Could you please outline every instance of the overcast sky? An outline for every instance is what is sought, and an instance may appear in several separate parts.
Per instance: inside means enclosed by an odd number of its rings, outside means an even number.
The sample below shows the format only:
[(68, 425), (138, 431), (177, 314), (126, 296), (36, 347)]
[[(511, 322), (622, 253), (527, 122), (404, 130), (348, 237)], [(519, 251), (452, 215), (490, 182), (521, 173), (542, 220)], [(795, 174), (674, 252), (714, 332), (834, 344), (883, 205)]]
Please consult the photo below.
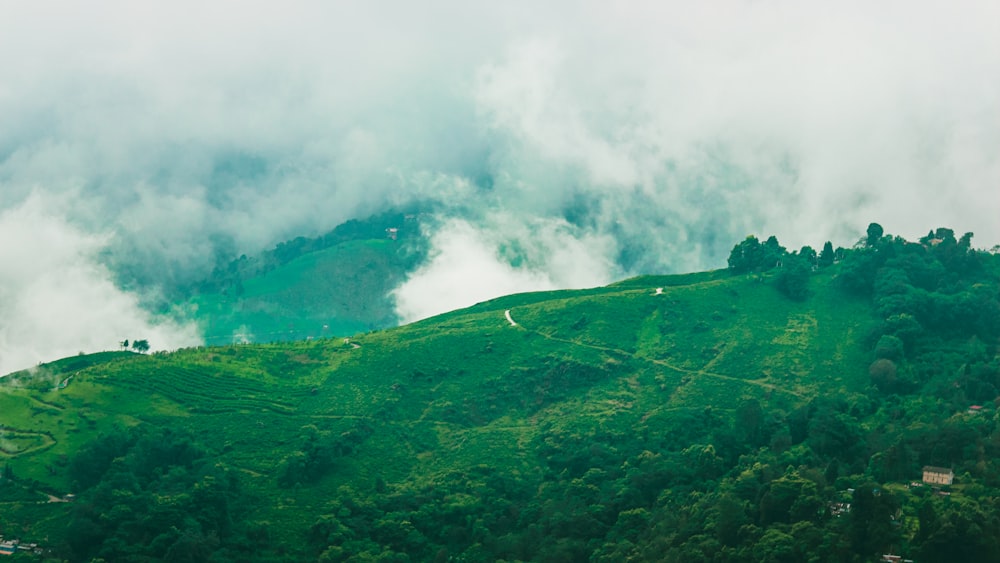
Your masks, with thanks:
[(639, 272), (672, 272), (723, 266), (731, 245), (748, 234), (775, 235), (788, 246), (853, 243), (872, 220), (894, 233), (914, 238), (939, 225), (976, 233), (979, 248), (1000, 244), (1000, 8), (997, 2), (720, 2), (6, 2), (0, 10), (0, 302), (0, 372), (146, 335), (155, 347), (171, 348), (198, 342), (192, 328), (159, 321), (139, 307), (140, 296), (111, 282), (126, 272), (146, 290), (204, 276), (218, 257), (256, 251), (288, 238), (325, 232), (342, 221), (416, 198), (439, 200), (445, 210), (428, 235), (434, 244), (432, 259), (395, 292), (401, 316), (409, 320), (512, 291), (594, 285)]

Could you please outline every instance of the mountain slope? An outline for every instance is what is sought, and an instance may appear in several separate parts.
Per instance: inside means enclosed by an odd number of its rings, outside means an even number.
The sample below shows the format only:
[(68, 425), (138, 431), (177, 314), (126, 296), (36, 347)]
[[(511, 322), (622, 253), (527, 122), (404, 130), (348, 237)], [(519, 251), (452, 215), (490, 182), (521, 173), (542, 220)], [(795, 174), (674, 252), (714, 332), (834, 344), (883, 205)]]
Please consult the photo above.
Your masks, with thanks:
[[(847, 255), (842, 262), (809, 274), (807, 295), (796, 301), (775, 288), (784, 272), (711, 272), (686, 276), (646, 276), (602, 288), (508, 296), (399, 328), (343, 339), (191, 349), (165, 354), (108, 357), (68, 374), (14, 374), (0, 392), (6, 466), (20, 488), (1, 499), (0, 526), (50, 541), (66, 558), (126, 558), (128, 545), (146, 546), (142, 556), (238, 559), (440, 560), (698, 560), (720, 555), (726, 560), (866, 560), (881, 550), (914, 550), (934, 561), (935, 545), (965, 545), (974, 560), (992, 547), (941, 535), (932, 543), (929, 510), (943, 523), (975, 513), (988, 527), (998, 513), (983, 501), (1000, 482), (1000, 471), (989, 458), (997, 426), (993, 413), (968, 415), (964, 393), (980, 393), (990, 375), (971, 358), (996, 358), (996, 342), (934, 334), (916, 339), (894, 361), (900, 380), (923, 368), (928, 353), (947, 374), (962, 364), (969, 375), (954, 386), (931, 375), (917, 394), (881, 392), (877, 365), (888, 325), (874, 297), (848, 289), (859, 264)], [(903, 488), (926, 462), (968, 471), (948, 502)], [(32, 489), (50, 494), (79, 493), (75, 504), (26, 500)], [(839, 519), (833, 507), (836, 502), (853, 502), (854, 511)], [(964, 295), (952, 279), (948, 297)]]
[(201, 326), (205, 342), (209, 345), (290, 340), (349, 334), (398, 325), (390, 293), (420, 261), (424, 253), (416, 214), (386, 213), (362, 220), (353, 220), (320, 237), (296, 239), (280, 244), (272, 250), (255, 257), (241, 257), (221, 267), (176, 305)]
[[(170, 355), (132, 356), (75, 372), (67, 389), (42, 391), (10, 390), (3, 395), (5, 419), (27, 421), (25, 431), (50, 435), (54, 443), (8, 460), (14, 473), (68, 492), (74, 477), (58, 467), (60, 456), (69, 456), (101, 432), (142, 422), (184, 429), (263, 489), (272, 488), (282, 460), (298, 451), (297, 437), (309, 424), (332, 436), (364, 427), (367, 438), (325, 479), (292, 498), (298, 515), (286, 518), (284, 502), (261, 510), (260, 518), (283, 520), (289, 534), (308, 525), (324, 508), (315, 488), (332, 495), (343, 482), (367, 489), (376, 475), (388, 483), (428, 484), (446, 472), (480, 465), (542, 477), (537, 456), (524, 452), (551, 437), (603, 431), (655, 435), (707, 410), (730, 411), (741, 399), (756, 398), (778, 409), (790, 410), (814, 397), (820, 388), (860, 392), (866, 383), (843, 375), (863, 371), (864, 357), (849, 352), (863, 328), (856, 319), (866, 317), (866, 306), (860, 301), (841, 308), (821, 297), (808, 304), (790, 303), (765, 284), (742, 278), (724, 278), (684, 285), (669, 277), (649, 277), (619, 287), (554, 293), (538, 303), (536, 295), (513, 296), (401, 328), (352, 338), (288, 344), (183, 350)], [(518, 324), (511, 327), (503, 313), (508, 309)]]

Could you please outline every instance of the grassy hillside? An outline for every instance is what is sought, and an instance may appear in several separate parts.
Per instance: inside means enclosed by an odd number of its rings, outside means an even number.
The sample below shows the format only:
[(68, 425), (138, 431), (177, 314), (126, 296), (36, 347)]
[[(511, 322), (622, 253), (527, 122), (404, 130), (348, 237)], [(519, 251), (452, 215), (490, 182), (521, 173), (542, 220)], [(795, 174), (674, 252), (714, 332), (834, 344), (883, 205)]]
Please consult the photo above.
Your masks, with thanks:
[[(861, 300), (845, 301), (826, 289), (832, 276), (817, 276), (817, 298), (805, 303), (790, 302), (766, 284), (744, 277), (711, 276), (696, 278), (649, 277), (602, 289), (512, 296), (397, 329), (355, 337), (288, 344), (192, 349), (166, 355), (129, 355), (76, 371), (66, 389), (7, 388), (0, 398), (9, 436), (37, 437), (33, 447), (3, 453), (16, 476), (46, 484), (54, 492), (72, 492), (73, 477), (64, 460), (112, 427), (146, 423), (185, 430), (217, 455), (220, 462), (239, 471), (249, 487), (270, 499), (255, 508), (252, 515), (294, 538), (328, 508), (329, 499), (345, 484), (367, 491), (378, 477), (387, 483), (424, 488), (449, 472), (487, 465), (498, 471), (540, 475), (544, 471), (532, 450), (552, 437), (589, 435), (594, 432), (662, 434), (707, 411), (731, 412), (742, 399), (756, 398), (776, 409), (792, 410), (823, 391), (858, 392), (864, 390), (864, 352), (856, 345), (870, 314)], [(281, 461), (298, 451), (304, 427), (334, 436), (363, 426), (368, 437), (323, 479), (306, 488), (287, 490), (276, 486)], [(511, 327), (504, 314), (508, 308), (517, 325)], [(34, 524), (50, 534), (56, 531), (42, 523)]]
[(342, 243), (332, 248), (316, 251), (295, 259), (279, 268), (241, 282), (237, 296), (226, 293), (209, 293), (196, 296), (190, 303), (197, 319), (202, 323), (205, 341), (210, 345), (238, 342), (261, 342), (302, 339), (356, 333), (398, 324), (389, 292), (402, 281), (406, 271), (404, 254), (395, 240), (367, 240)]
[(179, 307), (202, 326), (203, 337), (208, 345), (305, 339), (350, 334), (398, 325), (390, 293), (419, 261), (423, 253), (418, 223), (415, 216), (401, 213), (387, 213), (359, 221), (351, 221), (323, 236), (312, 239), (300, 238), (280, 244), (275, 249), (252, 258), (244, 256), (218, 269)]
[[(510, 295), (403, 327), (355, 336), (286, 343), (208, 347), (154, 355), (119, 354), (6, 378), (0, 396), (2, 461), (10, 478), (0, 490), (0, 534), (15, 529), (25, 540), (48, 542), (63, 557), (302, 560), (649, 560), (867, 560), (880, 550), (919, 549), (933, 555), (928, 510), (943, 522), (970, 513), (995, 518), (981, 498), (1000, 483), (1000, 471), (988, 459), (996, 424), (990, 405), (986, 415), (967, 415), (968, 401), (930, 376), (922, 393), (879, 390), (873, 369), (873, 339), (888, 329), (870, 295), (844, 290), (844, 279), (856, 274), (849, 260), (809, 274), (807, 296), (793, 300), (774, 286), (781, 273), (709, 272), (685, 276), (645, 276), (598, 289)], [(924, 463), (953, 466), (963, 475), (948, 501), (905, 488)], [(936, 350), (968, 346), (969, 336), (940, 339)], [(856, 509), (842, 519), (834, 515), (831, 502), (853, 502)], [(996, 362), (996, 343), (977, 340), (978, 352)], [(924, 364), (897, 358), (900, 375)], [(911, 359), (932, 347), (917, 342), (906, 352)], [(965, 361), (961, 355), (937, 360), (941, 369)], [(81, 495), (72, 503), (48, 502), (66, 493)]]

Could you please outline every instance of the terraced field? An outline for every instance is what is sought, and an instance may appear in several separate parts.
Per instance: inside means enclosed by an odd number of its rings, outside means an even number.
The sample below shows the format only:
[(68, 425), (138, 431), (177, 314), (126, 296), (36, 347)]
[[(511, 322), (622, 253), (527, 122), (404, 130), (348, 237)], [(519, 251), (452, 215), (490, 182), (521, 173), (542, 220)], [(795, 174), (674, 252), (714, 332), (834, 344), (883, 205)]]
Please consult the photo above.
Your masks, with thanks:
[(157, 365), (139, 377), (119, 381), (117, 385), (137, 391), (151, 391), (182, 406), (192, 413), (208, 414), (230, 412), (252, 413), (262, 411), (267, 411), (279, 414), (291, 414), (296, 411), (297, 401), (303, 394), (301, 390), (289, 392), (286, 388), (227, 374), (223, 372), (214, 372), (199, 368), (170, 365)]

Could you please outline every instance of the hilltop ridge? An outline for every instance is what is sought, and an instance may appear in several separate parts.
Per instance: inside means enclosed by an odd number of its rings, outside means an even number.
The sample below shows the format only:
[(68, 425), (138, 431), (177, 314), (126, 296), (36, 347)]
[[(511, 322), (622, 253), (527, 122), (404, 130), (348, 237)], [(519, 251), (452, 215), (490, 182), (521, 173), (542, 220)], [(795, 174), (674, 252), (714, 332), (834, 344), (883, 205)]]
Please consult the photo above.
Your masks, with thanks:
[[(879, 233), (821, 264), (822, 253), (788, 252), (775, 242), (740, 241), (733, 256), (758, 256), (723, 270), (678, 276), (643, 276), (600, 288), (505, 296), (405, 326), (342, 338), (187, 349), (168, 354), (106, 356), (62, 372), (73, 377), (62, 390), (28, 372), (5, 380), (0, 402), (4, 418), (4, 462), (13, 481), (0, 526), (22, 526), (28, 536), (57, 538), (56, 549), (70, 559), (139, 557), (244, 559), (413, 560), (701, 560), (721, 554), (726, 560), (867, 560), (877, 552), (897, 551), (933, 560), (955, 548), (975, 559), (995, 553), (991, 530), (971, 539), (950, 524), (975, 513), (985, 527), (1000, 520), (986, 500), (1000, 483), (1000, 469), (993, 457), (1000, 364), (997, 359), (998, 258), (940, 231), (925, 242), (912, 243)], [(924, 464), (954, 468), (958, 479), (948, 498), (906, 487)], [(73, 504), (22, 499), (31, 489), (52, 495), (77, 494)]]

